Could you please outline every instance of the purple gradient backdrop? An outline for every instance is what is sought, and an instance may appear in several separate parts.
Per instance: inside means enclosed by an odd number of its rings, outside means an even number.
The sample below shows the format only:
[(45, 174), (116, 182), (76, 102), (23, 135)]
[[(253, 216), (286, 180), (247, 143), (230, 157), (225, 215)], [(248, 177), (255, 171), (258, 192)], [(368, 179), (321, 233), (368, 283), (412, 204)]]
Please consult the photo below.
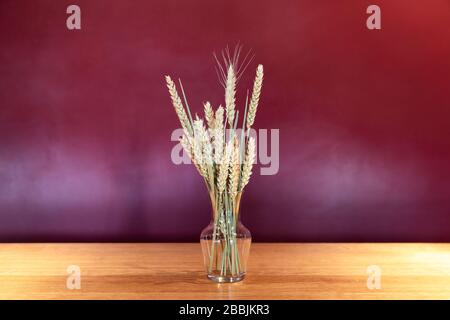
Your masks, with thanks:
[[(256, 53), (256, 62), (264, 64), (266, 76), (256, 128), (280, 128), (280, 172), (274, 176), (253, 176), (243, 200), (242, 208), (243, 220), (257, 241), (450, 241), (450, 2), (446, 0), (420, 1), (380, 0), (376, 2), (382, 9), (382, 31), (368, 31), (365, 24), (368, 1), (209, 1), (79, 0), (75, 1), (25, 0), (1, 0), (0, 8), (0, 241), (196, 241), (202, 228), (209, 222), (209, 198), (193, 166), (174, 166), (170, 159), (170, 133), (178, 124), (164, 85), (163, 74), (182, 78), (191, 103), (200, 112), (202, 102), (207, 99), (217, 106), (224, 98), (215, 74), (211, 52), (240, 41)], [(68, 31), (65, 25), (66, 7), (74, 2), (82, 8), (82, 31)], [(247, 78), (241, 80), (240, 99), (254, 74), (254, 63)]]

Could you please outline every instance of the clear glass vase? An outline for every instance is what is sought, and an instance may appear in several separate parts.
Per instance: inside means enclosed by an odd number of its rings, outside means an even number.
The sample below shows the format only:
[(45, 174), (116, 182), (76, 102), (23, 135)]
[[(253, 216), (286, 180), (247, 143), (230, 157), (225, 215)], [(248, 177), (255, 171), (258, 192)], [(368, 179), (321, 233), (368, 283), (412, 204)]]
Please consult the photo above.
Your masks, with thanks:
[(213, 213), (211, 222), (201, 233), (200, 239), (207, 276), (211, 280), (217, 282), (237, 282), (243, 280), (246, 274), (247, 264), (251, 243), (251, 235), (249, 230), (240, 222), (239, 208), (241, 193), (238, 193), (232, 201), (225, 199), (216, 200), (212, 198)]

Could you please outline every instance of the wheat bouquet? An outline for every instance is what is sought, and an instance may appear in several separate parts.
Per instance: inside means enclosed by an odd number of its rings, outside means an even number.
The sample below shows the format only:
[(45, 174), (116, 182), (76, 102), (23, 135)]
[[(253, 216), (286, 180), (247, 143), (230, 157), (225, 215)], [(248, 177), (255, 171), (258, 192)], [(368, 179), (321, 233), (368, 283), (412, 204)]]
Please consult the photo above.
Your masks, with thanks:
[(183, 99), (179, 95), (176, 85), (169, 75), (165, 77), (173, 106), (183, 129), (183, 135), (180, 142), (184, 150), (189, 156), (205, 183), (211, 199), (213, 214), (211, 224), (202, 233), (201, 239), (206, 269), (210, 279), (220, 282), (228, 282), (239, 281), (245, 276), (246, 262), (248, 256), (251, 239), (249, 231), (240, 223), (239, 214), (239, 206), (243, 190), (249, 182), (255, 157), (255, 139), (249, 133), (254, 123), (261, 91), (263, 79), (263, 65), (258, 65), (251, 95), (247, 94), (241, 126), (238, 127), (239, 113), (236, 108), (236, 89), (239, 78), (252, 59), (247, 59), (248, 53), (242, 63), (238, 63), (241, 48), (236, 48), (232, 57), (228, 50), (222, 53), (222, 63), (215, 54), (219, 79), (225, 90), (225, 104), (214, 110), (210, 102), (204, 102), (204, 119), (198, 116), (192, 117), (181, 81), (179, 83)]

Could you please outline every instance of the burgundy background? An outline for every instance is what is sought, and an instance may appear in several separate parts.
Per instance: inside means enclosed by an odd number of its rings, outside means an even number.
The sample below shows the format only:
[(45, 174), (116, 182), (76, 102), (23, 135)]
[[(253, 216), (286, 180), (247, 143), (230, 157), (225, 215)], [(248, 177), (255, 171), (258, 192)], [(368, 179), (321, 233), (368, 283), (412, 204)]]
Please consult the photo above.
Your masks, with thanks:
[[(280, 172), (274, 176), (254, 176), (242, 201), (243, 220), (257, 241), (450, 241), (450, 1), (376, 0), (382, 11), (382, 31), (369, 31), (365, 26), (367, 6), (373, 1), (264, 1), (256, 0), (200, 1), (88, 0), (64, 1), (42, 0), (1, 0), (0, 9), (0, 241), (196, 241), (201, 230), (209, 221), (209, 205), (204, 186), (192, 166), (175, 166), (170, 162), (171, 132), (178, 124), (164, 85), (163, 74), (182, 78), (192, 106), (200, 113), (202, 102), (208, 99), (217, 107), (224, 96), (215, 75), (212, 51), (240, 42), (256, 54), (255, 62), (240, 84), (240, 99), (251, 82), (257, 62), (264, 64), (266, 76), (256, 128), (280, 128)], [(66, 6), (76, 3), (82, 7), (82, 31), (66, 30)]]

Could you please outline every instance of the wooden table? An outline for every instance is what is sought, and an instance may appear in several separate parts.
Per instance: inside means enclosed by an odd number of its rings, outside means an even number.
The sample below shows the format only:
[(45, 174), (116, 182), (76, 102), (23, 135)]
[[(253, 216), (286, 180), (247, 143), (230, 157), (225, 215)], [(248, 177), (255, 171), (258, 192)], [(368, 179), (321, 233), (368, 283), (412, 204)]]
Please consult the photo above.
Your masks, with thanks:
[[(247, 278), (243, 282), (232, 284), (216, 284), (206, 279), (199, 244), (154, 244), (0, 244), (0, 299), (7, 299), (450, 299), (450, 244), (268, 244), (258, 243), (252, 245)], [(67, 290), (66, 283), (68, 276), (67, 269), (69, 265), (78, 265), (81, 271), (81, 289)], [(367, 267), (375, 265), (381, 269), (381, 289), (371, 289), (367, 288)]]

